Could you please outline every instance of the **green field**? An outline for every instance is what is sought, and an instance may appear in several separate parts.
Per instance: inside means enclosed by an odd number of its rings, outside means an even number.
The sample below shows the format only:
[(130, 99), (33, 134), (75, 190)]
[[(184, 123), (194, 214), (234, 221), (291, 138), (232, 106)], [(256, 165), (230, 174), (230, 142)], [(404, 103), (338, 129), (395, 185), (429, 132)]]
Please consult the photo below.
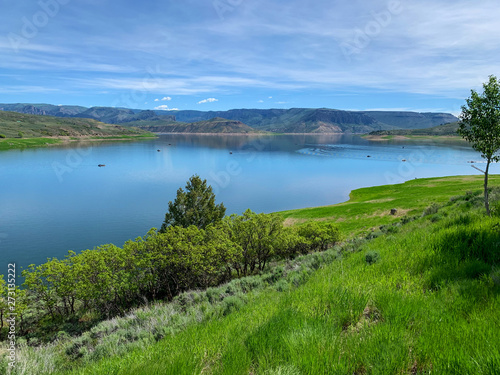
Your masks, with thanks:
[(31, 115), (12, 112), (0, 111), (0, 150), (4, 150), (18, 148), (39, 147), (43, 147), (73, 140), (98, 140), (102, 139), (107, 140), (124, 140), (156, 137), (153, 134), (133, 127), (123, 127), (118, 125), (106, 124), (92, 119), (70, 118), (64, 118), (40, 115)]
[(63, 143), (60, 139), (50, 138), (6, 138), (4, 139), (0, 139), (0, 150), (17, 149), (22, 148), (26, 148), (45, 147), (51, 145), (55, 145)]
[[(295, 224), (310, 220), (329, 221), (334, 221), (344, 233), (356, 234), (361, 231), (366, 231), (379, 226), (400, 221), (401, 217), (419, 214), (432, 203), (444, 203), (452, 196), (461, 195), (468, 191), (473, 191), (482, 188), (483, 176), (458, 176), (454, 177), (414, 179), (402, 184), (381, 186), (357, 189), (350, 193), (350, 200), (344, 203), (328, 206), (279, 212), (288, 220), (284, 223)], [(491, 176), (491, 184), (500, 185), (500, 176)], [(391, 209), (397, 209), (396, 215), (391, 215)]]
[[(353, 191), (349, 202), (333, 206), (283, 212), (287, 218), (297, 220), (335, 219), (347, 234), (370, 230), (370, 235), (352, 239), (327, 251), (273, 264), (263, 274), (236, 280), (217, 288), (186, 293), (165, 304), (158, 303), (134, 311), (125, 317), (103, 322), (84, 335), (72, 338), (65, 334), (53, 344), (40, 347), (23, 347), (19, 352), (19, 365), (14, 374), (347, 374), (497, 374), (500, 370), (500, 324), (498, 320), (500, 305), (500, 259), (499, 176), (492, 176), (493, 218), (485, 217), (480, 193), (482, 181), (480, 175), (416, 180), (403, 184), (360, 189)], [(406, 214), (398, 217), (386, 213), (394, 207)]]

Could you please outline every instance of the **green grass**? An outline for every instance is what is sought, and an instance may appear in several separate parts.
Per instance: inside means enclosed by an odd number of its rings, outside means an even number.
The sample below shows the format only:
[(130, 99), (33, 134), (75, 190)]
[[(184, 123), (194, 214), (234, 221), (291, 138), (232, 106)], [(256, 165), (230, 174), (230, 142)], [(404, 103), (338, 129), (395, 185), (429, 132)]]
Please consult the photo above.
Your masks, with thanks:
[[(457, 177), (430, 178), (411, 180), (402, 184), (378, 186), (353, 190), (350, 194), (350, 200), (344, 203), (328, 206), (279, 212), (282, 216), (286, 218), (288, 223), (292, 224), (310, 220), (334, 221), (344, 233), (350, 233), (354, 234), (368, 231), (379, 226), (400, 221), (403, 216), (412, 216), (420, 213), (433, 202), (438, 203), (446, 202), (452, 196), (463, 194), (467, 191), (474, 191), (482, 189), (483, 176), (455, 176)], [(492, 185), (500, 184), (500, 175), (491, 175), (490, 180)], [(397, 214), (391, 216), (390, 212), (393, 208), (398, 210)]]
[[(328, 264), (314, 273), (305, 284), (280, 291), (268, 289), (258, 294), (250, 295), (244, 305), (227, 315), (188, 325), (184, 330), (169, 336), (155, 344), (79, 368), (70, 374), (108, 375), (157, 374), (433, 374), (496, 374), (500, 371), (500, 324), (497, 319), (500, 306), (500, 271), (495, 265), (500, 259), (500, 235), (497, 228), (500, 222), (499, 218), (486, 218), (474, 209), (474, 204), (464, 198), (438, 210), (443, 217), (436, 221), (429, 215), (400, 228), (398, 232), (379, 237), (362, 245), (356, 252), (345, 254), (342, 259)], [(379, 260), (371, 264), (366, 261), (366, 252), (378, 251)]]
[[(411, 208), (415, 218), (408, 220), (388, 225), (371, 240), (348, 242), (343, 246), (276, 265), (263, 275), (234, 281), (218, 288), (185, 293), (168, 304), (159, 304), (134, 311), (129, 316), (104, 322), (79, 338), (64, 338), (48, 347), (19, 349), (20, 366), (14, 374), (128, 375), (135, 374), (263, 374), (498, 374), (500, 370), (500, 324), (498, 318), (500, 307), (500, 220), (499, 216), (485, 217), (480, 194), (481, 180), (475, 177), (451, 177), (411, 181), (405, 184), (353, 190), (350, 203), (324, 208), (289, 211), (287, 215), (315, 219), (328, 217), (335, 206), (356, 231), (369, 226), (372, 219), (370, 212), (391, 208), (394, 201)], [(499, 191), (494, 188), (492, 207), (498, 207)], [(492, 186), (499, 185), (499, 176), (492, 176)], [(356, 214), (358, 218), (349, 219), (348, 214)]]
[(44, 147), (49, 145), (53, 145), (62, 143), (61, 139), (47, 138), (6, 138), (4, 139), (0, 139), (0, 150), (4, 150), (24, 148)]
[[(134, 139), (137, 137), (155, 137), (150, 133), (136, 128), (102, 123), (93, 119), (77, 118), (67, 118), (39, 115), (31, 115), (14, 112), (0, 111), (0, 145), (1, 149), (44, 146), (47, 143), (56, 143), (54, 138), (61, 137), (72, 139), (78, 139), (82, 138), (91, 139)], [(40, 140), (31, 142), (23, 139), (35, 139), (45, 139), (45, 141)]]

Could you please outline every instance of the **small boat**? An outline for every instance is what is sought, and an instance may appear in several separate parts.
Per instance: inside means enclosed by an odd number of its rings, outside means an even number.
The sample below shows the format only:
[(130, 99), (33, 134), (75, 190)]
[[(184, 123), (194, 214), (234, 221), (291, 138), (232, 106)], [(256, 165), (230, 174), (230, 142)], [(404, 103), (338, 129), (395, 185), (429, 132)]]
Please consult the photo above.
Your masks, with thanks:
[(229, 152), (229, 154), (234, 154), (231, 152)]
[(402, 162), (406, 162), (406, 159), (402, 159)]
[(368, 158), (372, 157), (370, 156), (372, 155), (367, 155)]
[(105, 164), (98, 164), (98, 167), (105, 167)]
[(159, 150), (158, 148), (157, 152), (161, 152), (160, 148)]

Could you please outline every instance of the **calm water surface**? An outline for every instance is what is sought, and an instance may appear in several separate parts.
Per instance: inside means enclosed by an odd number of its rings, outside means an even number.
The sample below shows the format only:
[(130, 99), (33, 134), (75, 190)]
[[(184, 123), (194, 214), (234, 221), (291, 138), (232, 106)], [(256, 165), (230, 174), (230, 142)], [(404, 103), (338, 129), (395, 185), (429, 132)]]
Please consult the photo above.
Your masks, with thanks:
[[(78, 251), (107, 243), (113, 243), (120, 246), (128, 239), (143, 235), (152, 227), (160, 227), (169, 201), (174, 200), (177, 188), (183, 186), (191, 175), (198, 174), (213, 186), (219, 202), (224, 202), (228, 213), (242, 213), (247, 207), (257, 212), (269, 212), (338, 203), (347, 200), (350, 190), (362, 187), (401, 182), (415, 178), (480, 173), (470, 167), (469, 161), (480, 161), (479, 155), (464, 144), (401, 143), (371, 142), (355, 136), (309, 135), (256, 137), (238, 136), (163, 135), (154, 140), (127, 143), (83, 144), (64, 147), (0, 152), (0, 249), (2, 256), (0, 274), (6, 274), (7, 262), (16, 262), (19, 269), (32, 263), (40, 264), (50, 257), (62, 257), (70, 250)], [(492, 167), (492, 173), (499, 173), (498, 165)], [(99, 169), (98, 164), (107, 165)]]

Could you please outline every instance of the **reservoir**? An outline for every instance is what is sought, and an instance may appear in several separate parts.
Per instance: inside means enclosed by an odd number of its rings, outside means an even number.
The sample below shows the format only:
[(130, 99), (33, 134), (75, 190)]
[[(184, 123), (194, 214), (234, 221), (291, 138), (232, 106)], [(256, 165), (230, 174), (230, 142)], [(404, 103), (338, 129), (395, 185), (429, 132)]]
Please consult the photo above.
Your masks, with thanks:
[[(269, 212), (333, 204), (349, 200), (349, 191), (362, 187), (398, 183), (416, 178), (471, 174), (476, 175), (481, 173), (471, 167), (471, 161), (481, 162), (480, 155), (462, 142), (439, 143), (428, 141), (369, 141), (358, 136), (344, 135), (290, 135), (266, 136), (169, 134), (156, 139), (132, 142), (98, 142), (76, 143), (66, 146), (0, 152), (0, 249), (1, 255), (0, 274), (7, 274), (7, 263), (15, 262), (18, 268), (45, 262), (48, 257), (64, 257), (68, 250), (80, 251), (110, 242), (121, 247), (126, 240), (145, 235), (150, 228), (161, 226), (169, 201), (174, 200), (178, 188), (184, 187), (190, 176), (197, 174), (212, 184), (218, 203), (224, 202), (228, 214), (241, 213), (248, 208), (256, 212)], [(491, 174), (500, 172), (496, 164), (491, 167)], [(474, 164), (483, 170), (484, 165)]]

